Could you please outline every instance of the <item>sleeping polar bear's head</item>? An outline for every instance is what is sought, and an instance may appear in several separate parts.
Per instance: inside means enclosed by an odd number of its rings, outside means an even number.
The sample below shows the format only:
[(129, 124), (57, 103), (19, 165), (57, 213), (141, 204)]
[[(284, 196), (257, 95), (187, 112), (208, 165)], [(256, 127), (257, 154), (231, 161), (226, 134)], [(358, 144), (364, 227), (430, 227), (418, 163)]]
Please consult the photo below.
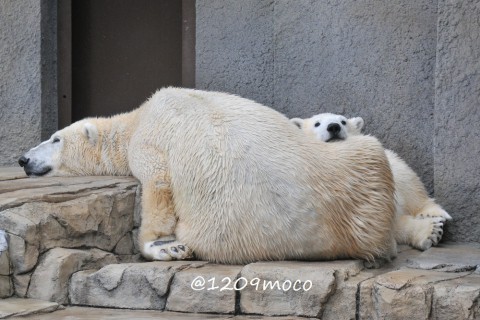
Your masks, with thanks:
[(357, 117), (348, 119), (344, 116), (330, 113), (322, 113), (307, 119), (294, 118), (290, 120), (307, 134), (312, 135), (318, 139), (325, 142), (329, 142), (341, 140), (345, 140), (350, 135), (360, 135), (365, 121), (361, 117)]
[(101, 157), (101, 151), (98, 147), (99, 134), (95, 125), (87, 120), (81, 120), (55, 133), (47, 140), (41, 143), (24, 154), (18, 161), (20, 165), (24, 168), (26, 174), (31, 177), (46, 176), (73, 176), (93, 174), (95, 173), (93, 166), (97, 165)]

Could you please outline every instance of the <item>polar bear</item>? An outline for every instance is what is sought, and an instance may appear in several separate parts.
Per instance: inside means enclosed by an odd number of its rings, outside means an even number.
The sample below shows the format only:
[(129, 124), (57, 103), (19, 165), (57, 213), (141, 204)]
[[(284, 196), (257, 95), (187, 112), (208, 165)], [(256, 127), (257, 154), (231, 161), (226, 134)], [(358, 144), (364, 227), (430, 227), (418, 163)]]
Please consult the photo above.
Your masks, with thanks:
[(142, 183), (142, 220), (138, 239), (142, 253), (149, 260), (189, 259), (193, 251), (198, 259), (227, 264), (243, 264), (255, 261), (266, 260), (358, 258), (374, 262), (395, 257), (397, 244), (391, 232), (395, 215), (393, 178), (383, 148), (376, 138), (364, 136), (354, 137), (344, 144), (330, 144), (307, 137), (278, 112), (247, 99), (224, 93), (176, 88), (166, 88), (158, 91), (140, 107), (130, 112), (107, 118), (88, 118), (77, 122), (53, 134), (50, 139), (25, 153), (18, 161), (28, 176), (133, 175)]
[[(396, 239), (399, 244), (408, 244), (417, 249), (424, 250), (438, 244), (443, 234), (443, 226), (446, 220), (452, 219), (450, 215), (439, 205), (433, 199), (429, 198), (428, 194), (418, 175), (394, 152), (387, 149), (385, 151), (391, 167), (395, 183), (396, 213)], [(361, 117), (347, 118), (341, 115), (328, 113), (322, 113), (307, 119), (292, 118), (291, 121), (309, 135), (326, 142), (345, 141), (349, 137), (360, 135), (364, 125), (364, 121)]]

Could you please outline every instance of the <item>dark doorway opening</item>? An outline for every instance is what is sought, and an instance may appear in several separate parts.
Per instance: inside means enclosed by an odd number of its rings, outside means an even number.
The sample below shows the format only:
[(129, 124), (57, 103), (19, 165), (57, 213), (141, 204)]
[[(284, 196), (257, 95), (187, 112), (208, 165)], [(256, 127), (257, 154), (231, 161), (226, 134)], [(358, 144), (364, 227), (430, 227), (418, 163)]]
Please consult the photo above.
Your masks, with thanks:
[(80, 119), (93, 116), (108, 116), (135, 109), (159, 88), (169, 86), (194, 87), (194, 52), (195, 0), (68, 0), (58, 1), (58, 12), (59, 122), (60, 128)]

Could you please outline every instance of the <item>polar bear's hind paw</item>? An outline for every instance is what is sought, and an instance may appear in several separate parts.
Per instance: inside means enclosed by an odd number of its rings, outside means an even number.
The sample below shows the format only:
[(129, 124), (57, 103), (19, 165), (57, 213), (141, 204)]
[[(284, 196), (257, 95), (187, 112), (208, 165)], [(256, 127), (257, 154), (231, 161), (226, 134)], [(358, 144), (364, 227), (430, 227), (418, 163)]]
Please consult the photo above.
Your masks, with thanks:
[(430, 247), (438, 245), (443, 235), (443, 229), (445, 221), (445, 218), (441, 217), (434, 217), (430, 218), (419, 219), (430, 226), (427, 230), (429, 229), (428, 234), (425, 238), (416, 245), (414, 244), (413, 246), (420, 250), (424, 251), (430, 248)]
[(432, 232), (429, 238), (432, 242), (432, 245), (435, 246), (439, 243), (443, 235), (443, 229), (445, 221), (443, 218), (432, 218), (433, 226)]
[(167, 241), (158, 240), (154, 241), (145, 243), (144, 250), (154, 260), (164, 261), (177, 260), (185, 260), (194, 258), (193, 252), (191, 249), (182, 243), (177, 241)]

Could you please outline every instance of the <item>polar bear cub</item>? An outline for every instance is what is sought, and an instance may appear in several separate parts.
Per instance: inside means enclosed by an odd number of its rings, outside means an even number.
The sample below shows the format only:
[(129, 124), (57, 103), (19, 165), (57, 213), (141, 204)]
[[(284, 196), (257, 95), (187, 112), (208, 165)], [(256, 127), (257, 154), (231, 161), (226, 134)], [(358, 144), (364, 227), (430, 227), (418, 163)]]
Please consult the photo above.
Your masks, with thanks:
[[(438, 244), (443, 234), (443, 226), (446, 220), (453, 219), (450, 215), (428, 195), (418, 175), (394, 152), (387, 149), (385, 151), (391, 167), (395, 184), (396, 214), (396, 241), (401, 244), (408, 244), (417, 249), (425, 250)], [(360, 135), (364, 125), (364, 121), (361, 117), (347, 118), (341, 115), (329, 113), (322, 113), (307, 119), (294, 118), (290, 120), (309, 135), (313, 135), (317, 139), (327, 142), (346, 140), (349, 136)]]

